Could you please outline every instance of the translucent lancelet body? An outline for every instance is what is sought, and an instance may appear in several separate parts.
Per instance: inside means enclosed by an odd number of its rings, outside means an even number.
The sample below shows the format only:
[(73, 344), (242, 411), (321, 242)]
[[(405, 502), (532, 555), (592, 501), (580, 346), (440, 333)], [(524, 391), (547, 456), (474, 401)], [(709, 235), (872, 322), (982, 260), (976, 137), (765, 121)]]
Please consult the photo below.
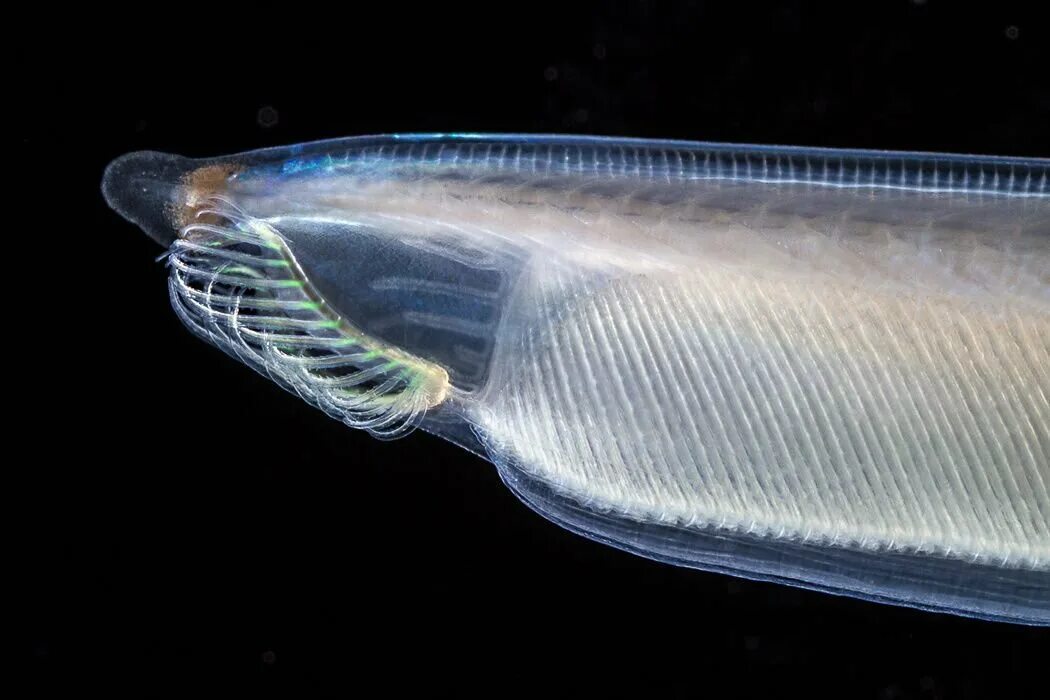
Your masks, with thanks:
[(113, 161), (102, 185), (109, 204), (168, 248), (169, 284), (174, 309), (190, 329), (344, 422), (388, 439), (418, 426), (490, 459), (513, 492), (542, 515), (585, 536), (661, 561), (934, 610), (1033, 624), (1050, 624), (1050, 164), (1048, 160), (804, 149), (575, 137), (456, 135), (404, 135), (342, 139), (202, 160), (137, 152)]

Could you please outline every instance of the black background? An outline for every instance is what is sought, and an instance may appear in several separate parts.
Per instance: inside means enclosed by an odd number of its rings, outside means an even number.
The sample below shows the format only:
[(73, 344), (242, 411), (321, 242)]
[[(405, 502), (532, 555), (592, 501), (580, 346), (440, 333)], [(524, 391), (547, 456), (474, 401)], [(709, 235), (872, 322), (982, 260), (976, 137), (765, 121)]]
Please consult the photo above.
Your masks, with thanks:
[(18, 180), (8, 203), (8, 295), (9, 445), (13, 556), (5, 569), (20, 586), (11, 603), (29, 625), (18, 635), (19, 659), (41, 691), (60, 683), (148, 690), (187, 682), (204, 692), (218, 679), (257, 690), (326, 683), (340, 690), (501, 693), (712, 696), (834, 694), (840, 697), (982, 697), (1007, 693), (1044, 674), (1050, 650), (1046, 631), (908, 610), (664, 566), (586, 541), (549, 524), (517, 502), (487, 463), (422, 433), (383, 444), (323, 416), (185, 332), (169, 309), (159, 248), (107, 209), (97, 191), (103, 166), (122, 152), (146, 148), (199, 156), (344, 135), (405, 131), (569, 132), (725, 141), (1050, 156), (1050, 53), (1044, 21), (1021, 4), (928, 2), (583, 4), (557, 4), (356, 8), (283, 3), (236, 9), (174, 4), (111, 13), (35, 8), (38, 18), (7, 26), (16, 50), (11, 73)]

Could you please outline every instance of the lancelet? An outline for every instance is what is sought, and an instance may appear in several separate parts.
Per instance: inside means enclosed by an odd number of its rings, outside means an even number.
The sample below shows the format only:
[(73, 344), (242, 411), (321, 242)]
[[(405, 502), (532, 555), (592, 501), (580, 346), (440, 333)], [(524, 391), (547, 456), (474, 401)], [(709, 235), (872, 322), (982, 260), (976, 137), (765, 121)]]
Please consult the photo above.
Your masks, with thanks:
[(151, 152), (125, 154), (106, 170), (102, 191), (111, 206), (166, 248), (171, 304), (190, 330), (352, 427), (389, 439), (419, 427), (489, 459), (519, 499), (552, 521), (587, 537), (663, 562), (932, 610), (1027, 624), (1050, 625), (1050, 160), (559, 136), (451, 134), (345, 138), (199, 160)]

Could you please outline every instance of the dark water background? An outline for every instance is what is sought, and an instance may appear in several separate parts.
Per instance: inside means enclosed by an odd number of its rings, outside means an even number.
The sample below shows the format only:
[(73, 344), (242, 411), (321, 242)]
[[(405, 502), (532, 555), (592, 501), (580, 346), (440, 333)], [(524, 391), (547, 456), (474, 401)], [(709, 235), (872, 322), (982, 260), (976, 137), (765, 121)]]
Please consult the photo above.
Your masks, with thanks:
[(723, 141), (1050, 156), (1050, 41), (1037, 5), (1005, 2), (572, 3), (431, 5), (266, 3), (250, 9), (170, 4), (113, 11), (30, 7), (28, 18), (6, 26), (14, 50), (6, 86), (17, 177), (9, 204), (6, 353), (11, 412), (7, 419), (11, 552), (4, 570), (19, 592), (11, 598), (16, 663), (42, 692), (60, 684), (150, 692), (177, 684), (198, 694), (228, 687), (308, 696), (316, 683), (349, 695), (425, 694), (666, 696), (1011, 697), (1043, 694), (1050, 642), (1046, 631), (918, 612), (658, 565), (579, 538), (543, 521), (515, 500), (488, 464), (422, 433), (384, 444), (326, 418), (185, 332), (169, 308), (159, 248), (106, 209), (97, 189), (103, 166), (120, 153), (144, 148), (201, 156), (314, 139), (381, 132), (466, 130), (588, 133)]

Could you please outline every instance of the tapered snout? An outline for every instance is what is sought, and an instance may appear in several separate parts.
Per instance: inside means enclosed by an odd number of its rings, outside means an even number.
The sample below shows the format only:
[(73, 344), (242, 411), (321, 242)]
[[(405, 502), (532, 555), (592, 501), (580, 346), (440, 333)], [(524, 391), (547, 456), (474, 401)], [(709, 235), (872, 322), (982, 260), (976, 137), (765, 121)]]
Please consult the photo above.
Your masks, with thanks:
[(199, 165), (191, 159), (175, 155), (148, 151), (140, 151), (126, 154), (112, 161), (105, 170), (102, 182), (102, 193), (109, 206), (129, 221), (137, 225), (159, 244), (167, 248), (177, 237), (179, 201), (186, 176)]

